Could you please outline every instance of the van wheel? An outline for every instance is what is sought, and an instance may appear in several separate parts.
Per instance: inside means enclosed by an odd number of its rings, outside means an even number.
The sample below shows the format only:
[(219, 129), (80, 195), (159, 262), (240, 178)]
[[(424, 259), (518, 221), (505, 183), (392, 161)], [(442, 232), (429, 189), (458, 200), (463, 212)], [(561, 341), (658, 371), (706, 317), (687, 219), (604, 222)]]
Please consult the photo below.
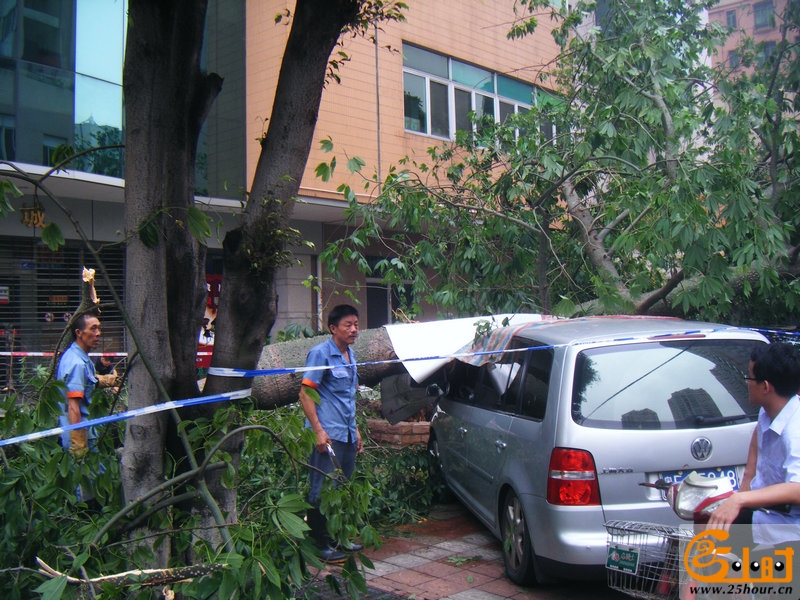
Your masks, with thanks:
[(532, 547), (527, 524), (522, 505), (517, 495), (512, 491), (508, 491), (502, 504), (501, 523), (504, 561), (506, 573), (510, 580), (519, 585), (525, 586), (537, 583), (541, 584), (546, 583), (548, 578), (542, 573)]

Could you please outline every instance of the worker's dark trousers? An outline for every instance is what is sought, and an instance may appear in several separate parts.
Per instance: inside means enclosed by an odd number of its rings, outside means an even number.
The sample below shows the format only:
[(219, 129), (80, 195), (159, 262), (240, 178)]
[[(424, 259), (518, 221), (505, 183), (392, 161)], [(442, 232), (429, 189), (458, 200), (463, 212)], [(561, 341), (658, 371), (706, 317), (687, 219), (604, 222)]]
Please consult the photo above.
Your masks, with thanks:
[(327, 453), (320, 453), (314, 449), (309, 459), (309, 465), (314, 468), (309, 469), (310, 483), (310, 489), (307, 500), (311, 507), (307, 513), (307, 523), (311, 529), (311, 536), (319, 547), (323, 548), (335, 545), (327, 531), (327, 518), (319, 511), (321, 490), (325, 477), (324, 473), (331, 473), (340, 468), (345, 478), (349, 479), (354, 470), (357, 447), (356, 442), (341, 442), (333, 440), (331, 445), (335, 454), (335, 460)]

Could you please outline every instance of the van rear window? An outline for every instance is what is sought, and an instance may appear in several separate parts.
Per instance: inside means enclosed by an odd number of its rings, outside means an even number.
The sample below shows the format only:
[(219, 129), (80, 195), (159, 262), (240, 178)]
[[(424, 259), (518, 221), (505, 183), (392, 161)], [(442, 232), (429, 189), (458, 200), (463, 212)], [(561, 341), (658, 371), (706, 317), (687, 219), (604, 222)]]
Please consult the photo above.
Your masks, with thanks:
[(614, 429), (684, 429), (721, 426), (755, 420), (758, 409), (750, 404), (745, 378), (752, 349), (757, 340), (688, 340), (655, 342), (588, 349), (579, 353), (576, 363), (572, 397), (572, 413), (574, 421), (584, 426)]

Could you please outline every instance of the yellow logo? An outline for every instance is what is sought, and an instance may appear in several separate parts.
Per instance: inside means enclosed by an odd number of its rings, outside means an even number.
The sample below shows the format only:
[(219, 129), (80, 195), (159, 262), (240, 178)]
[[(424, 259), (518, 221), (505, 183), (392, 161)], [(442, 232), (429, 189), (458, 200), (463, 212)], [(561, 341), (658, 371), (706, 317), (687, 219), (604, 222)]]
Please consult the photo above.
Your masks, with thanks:
[(730, 533), (717, 529), (708, 529), (694, 536), (688, 543), (684, 551), (683, 562), (688, 575), (696, 581), (712, 583), (730, 582), (743, 583), (782, 583), (791, 582), (794, 550), (790, 547), (782, 548), (777, 547), (772, 551), (772, 555), (760, 555), (756, 558), (751, 558), (751, 549), (747, 547), (742, 548), (740, 554), (733, 554), (731, 545), (717, 545), (727, 541)]

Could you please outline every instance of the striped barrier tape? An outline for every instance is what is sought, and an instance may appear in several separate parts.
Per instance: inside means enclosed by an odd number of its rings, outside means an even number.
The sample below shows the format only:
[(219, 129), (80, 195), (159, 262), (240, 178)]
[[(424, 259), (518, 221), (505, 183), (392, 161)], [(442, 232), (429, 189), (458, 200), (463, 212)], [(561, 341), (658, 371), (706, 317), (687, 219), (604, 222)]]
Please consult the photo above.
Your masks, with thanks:
[[(115, 414), (70, 425), (0, 440), (0, 447), (58, 435), (64, 432), (101, 425), (168, 410), (222, 401), (246, 398), (251, 395), (251, 387), (240, 390), (214, 395), (171, 401)], [(214, 367), (208, 368), (208, 375), (243, 378), (299, 373), (334, 368), (329, 366), (308, 367), (304, 366), (266, 369), (241, 369)], [(363, 362), (352, 365), (354, 368), (403, 362), (433, 360), (447, 360), (455, 358), (482, 356), (503, 353), (524, 352), (534, 350), (552, 349), (556, 347), (552, 345), (459, 353), (441, 356), (433, 356)], [(649, 339), (662, 339), (707, 333), (730, 328), (725, 328), (688, 330), (683, 332), (652, 336), (645, 336)], [(800, 335), (800, 333), (750, 328), (762, 334), (777, 334), (791, 337)], [(602, 341), (607, 342), (620, 342), (644, 339), (633, 336)], [(114, 353), (115, 356), (124, 356), (124, 353)], [(593, 343), (585, 342), (580, 345)]]
[(247, 398), (251, 395), (251, 388), (208, 396), (167, 402), (137, 409), (127, 411), (78, 423), (0, 440), (0, 447), (34, 440), (52, 436), (59, 435), (64, 432), (107, 424), (136, 417), (160, 412), (168, 410), (222, 401)]

